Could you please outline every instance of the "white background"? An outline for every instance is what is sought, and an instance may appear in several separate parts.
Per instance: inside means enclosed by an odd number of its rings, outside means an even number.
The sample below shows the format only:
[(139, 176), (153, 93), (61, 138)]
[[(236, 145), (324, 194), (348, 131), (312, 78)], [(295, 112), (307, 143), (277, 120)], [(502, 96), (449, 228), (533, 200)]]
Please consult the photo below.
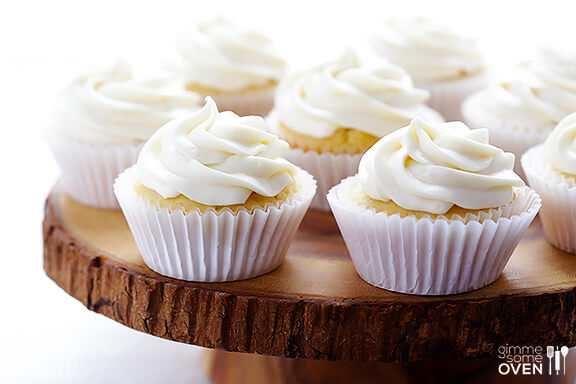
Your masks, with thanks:
[(422, 14), (442, 19), (456, 27), (468, 30), (479, 36), (492, 64), (498, 69), (530, 56), (540, 41), (565, 41), (575, 37), (573, 1), (406, 1), (299, 1), (109, 1), (18, 1), (0, 0), (0, 181), (0, 200), (3, 204), (0, 223), (0, 382), (85, 383), (161, 383), (205, 383), (199, 363), (199, 348), (165, 341), (135, 332), (87, 310), (52, 283), (43, 273), (41, 227), (44, 200), (59, 174), (42, 139), (41, 131), (49, 122), (51, 104), (55, 94), (77, 74), (99, 63), (109, 63), (119, 56), (127, 58), (137, 69), (157, 66), (170, 52), (174, 38), (194, 21), (221, 13), (239, 21), (262, 29), (275, 39), (287, 59), (298, 65), (315, 62), (322, 58), (338, 55), (345, 45), (356, 45), (376, 22), (389, 15)]

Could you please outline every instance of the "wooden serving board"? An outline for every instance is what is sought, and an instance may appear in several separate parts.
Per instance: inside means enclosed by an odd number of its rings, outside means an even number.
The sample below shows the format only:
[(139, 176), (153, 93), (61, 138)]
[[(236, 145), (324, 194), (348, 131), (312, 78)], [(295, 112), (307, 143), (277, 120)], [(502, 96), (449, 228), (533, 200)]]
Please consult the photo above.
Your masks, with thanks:
[(49, 277), (90, 309), (137, 330), (175, 341), (235, 352), (248, 352), (274, 356), (338, 361), (405, 362), (420, 360), (443, 360), (494, 357), (500, 345), (576, 345), (576, 257), (557, 250), (545, 241), (538, 220), (530, 227), (499, 280), (486, 288), (466, 294), (438, 297), (411, 296), (378, 289), (364, 282), (356, 273), (331, 214), (312, 211), (308, 213), (281, 267), (266, 275), (253, 279), (229, 283), (194, 283), (165, 278), (145, 267), (121, 212), (101, 210), (83, 206), (71, 200), (57, 185), (47, 199), (44, 223), (44, 267)]

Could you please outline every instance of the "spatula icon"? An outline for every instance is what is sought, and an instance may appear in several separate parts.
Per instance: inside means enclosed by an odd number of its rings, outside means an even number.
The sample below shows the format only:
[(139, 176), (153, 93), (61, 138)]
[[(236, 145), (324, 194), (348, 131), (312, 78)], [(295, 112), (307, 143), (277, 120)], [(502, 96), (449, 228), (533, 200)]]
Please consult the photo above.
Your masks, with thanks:
[(549, 375), (552, 375), (552, 358), (553, 358), (555, 353), (554, 346), (547, 346), (547, 356), (549, 360)]

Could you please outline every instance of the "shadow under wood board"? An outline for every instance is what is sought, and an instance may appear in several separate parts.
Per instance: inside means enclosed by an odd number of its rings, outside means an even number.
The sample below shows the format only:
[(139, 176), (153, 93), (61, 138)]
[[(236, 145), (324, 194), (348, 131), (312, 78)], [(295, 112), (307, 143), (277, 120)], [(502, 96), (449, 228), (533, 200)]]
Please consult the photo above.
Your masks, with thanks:
[(499, 345), (576, 345), (576, 257), (557, 250), (545, 241), (538, 220), (530, 227), (500, 278), (491, 286), (466, 294), (437, 297), (405, 295), (378, 289), (364, 282), (356, 273), (332, 216), (327, 213), (309, 211), (283, 263), (277, 270), (258, 278), (228, 283), (193, 283), (166, 278), (148, 269), (143, 262), (121, 212), (89, 208), (74, 202), (57, 185), (46, 200), (44, 226), (44, 267), (48, 276), (67, 292), (92, 310), (134, 329), (171, 340), (234, 352), (245, 352), (284, 357), (337, 361), (388, 362), (410, 362), (420, 360), (451, 360), (495, 357)]

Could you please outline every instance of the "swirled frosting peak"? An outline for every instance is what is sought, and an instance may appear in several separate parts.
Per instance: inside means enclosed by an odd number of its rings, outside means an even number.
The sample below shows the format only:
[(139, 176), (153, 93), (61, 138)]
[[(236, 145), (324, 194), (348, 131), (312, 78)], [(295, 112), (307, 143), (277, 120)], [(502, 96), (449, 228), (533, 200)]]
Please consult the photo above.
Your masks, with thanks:
[(551, 129), (565, 117), (576, 110), (576, 54), (571, 55), (550, 47), (543, 47), (536, 60), (520, 63), (514, 75), (507, 79), (487, 88), (474, 96), (482, 108), (491, 114), (508, 121), (515, 121), (524, 122), (524, 126), (537, 126), (539, 130), (546, 129)]
[(268, 37), (253, 29), (241, 26), (223, 17), (219, 17), (212, 20), (199, 24), (188, 33), (180, 38), (178, 42), (178, 51), (181, 61), (177, 66), (176, 71), (181, 73), (187, 82), (216, 90), (237, 91), (256, 86), (265, 86), (279, 81), (285, 72), (286, 63), (279, 55), (273, 43)]
[(368, 195), (374, 199), (384, 201), (391, 200), (404, 209), (440, 214), (445, 213), (454, 205), (467, 209), (481, 209), (499, 206), (510, 202), (513, 198), (513, 187), (525, 185), (520, 177), (513, 172), (514, 155), (489, 144), (488, 139), (488, 131), (484, 129), (471, 130), (462, 122), (432, 123), (414, 119), (409, 125), (390, 134), (379, 140), (363, 157), (359, 166), (359, 176), (361, 184)]
[(221, 206), (244, 203), (252, 192), (269, 197), (277, 195), (293, 180), (294, 166), (280, 157), (288, 148), (288, 144), (265, 130), (265, 122), (261, 117), (255, 116), (240, 117), (232, 112), (219, 113), (215, 102), (208, 96), (205, 106), (198, 111), (170, 122), (157, 131), (144, 146), (137, 161), (137, 172), (139, 181), (146, 187), (155, 191), (164, 198), (170, 198), (182, 195), (198, 203), (214, 206)]
[(424, 104), (430, 95), (427, 91), (414, 88), (410, 76), (401, 68), (383, 61), (361, 62), (356, 53), (349, 48), (340, 59), (321, 65), (310, 70), (294, 74), (281, 82), (276, 92), (275, 105), (278, 120), (293, 131), (317, 138), (331, 137), (339, 128), (355, 129), (377, 137), (381, 137), (407, 124), (424, 109), (430, 115), (430, 111)]
[(100, 72), (81, 76), (75, 79), (69, 87), (65, 89), (57, 99), (51, 128), (54, 133), (74, 140), (98, 144), (110, 144), (119, 145), (139, 143), (145, 141), (160, 127), (174, 118), (188, 112), (196, 110), (200, 107), (201, 98), (198, 94), (159, 83), (155, 84), (153, 79), (142, 81), (135, 79), (131, 68), (126, 62), (119, 60), (110, 68)]
[(576, 176), (576, 111), (566, 117), (559, 123), (548, 137), (544, 144), (545, 154), (550, 165), (561, 172)]
[(382, 27), (371, 38), (372, 47), (376, 53), (386, 58), (391, 62), (400, 66), (406, 70), (416, 82), (431, 82), (455, 79), (480, 72), (484, 66), (484, 59), (477, 47), (474, 39), (457, 34), (444, 25), (422, 17), (414, 18), (390, 18), (385, 21)]

